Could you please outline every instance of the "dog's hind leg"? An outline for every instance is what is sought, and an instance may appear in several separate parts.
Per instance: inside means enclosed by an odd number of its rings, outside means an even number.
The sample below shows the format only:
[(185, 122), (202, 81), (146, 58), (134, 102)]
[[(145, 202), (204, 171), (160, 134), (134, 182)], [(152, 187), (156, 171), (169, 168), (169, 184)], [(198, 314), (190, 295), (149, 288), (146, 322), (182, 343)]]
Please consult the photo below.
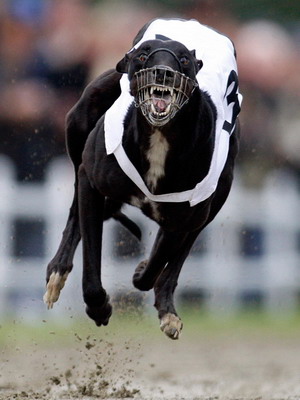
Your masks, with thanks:
[(83, 254), (83, 278), (82, 282), (83, 292), (83, 297), (86, 304), (86, 312), (90, 318), (94, 320), (97, 326), (103, 325), (107, 325), (112, 312), (112, 308), (109, 302), (109, 298), (102, 286), (101, 277), (101, 258), (102, 236), (104, 209), (104, 197), (96, 189), (92, 188), (89, 181), (83, 166), (80, 167), (79, 174), (79, 206), (80, 228), (82, 236)]
[(200, 230), (188, 233), (181, 246), (178, 247), (176, 253), (170, 260), (156, 281), (154, 286), (155, 298), (155, 307), (157, 308), (160, 321), (160, 328), (168, 337), (174, 340), (178, 339), (182, 330), (183, 324), (175, 309), (173, 298), (174, 293), (182, 266), (189, 253), (192, 246), (200, 231)]
[(158, 232), (150, 255), (149, 260), (142, 261), (137, 267), (133, 276), (133, 283), (136, 288), (140, 290), (145, 291), (152, 289), (154, 285), (156, 280), (162, 271), (169, 260), (173, 255), (177, 248), (184, 240), (186, 233), (180, 232), (167, 232), (160, 228)]
[(78, 208), (78, 197), (77, 188), (78, 184), (76, 179), (75, 186), (75, 191), (72, 205), (71, 206), (66, 226), (63, 232), (62, 239), (56, 254), (47, 266), (46, 280), (47, 284), (46, 292), (44, 296), (44, 301), (47, 305), (49, 309), (53, 307), (54, 302), (58, 300), (61, 291), (64, 286), (66, 280), (73, 267), (73, 262), (74, 254), (81, 237), (80, 234)]

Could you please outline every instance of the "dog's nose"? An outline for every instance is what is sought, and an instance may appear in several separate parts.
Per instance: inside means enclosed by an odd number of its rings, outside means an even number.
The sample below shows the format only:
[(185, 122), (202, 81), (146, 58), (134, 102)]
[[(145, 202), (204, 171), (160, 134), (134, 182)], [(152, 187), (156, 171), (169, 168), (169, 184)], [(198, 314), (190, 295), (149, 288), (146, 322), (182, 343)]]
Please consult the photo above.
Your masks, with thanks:
[(157, 65), (153, 70), (153, 72), (152, 72), (157, 83), (164, 83), (167, 78), (172, 78), (174, 75), (174, 70), (165, 66), (163, 66)]

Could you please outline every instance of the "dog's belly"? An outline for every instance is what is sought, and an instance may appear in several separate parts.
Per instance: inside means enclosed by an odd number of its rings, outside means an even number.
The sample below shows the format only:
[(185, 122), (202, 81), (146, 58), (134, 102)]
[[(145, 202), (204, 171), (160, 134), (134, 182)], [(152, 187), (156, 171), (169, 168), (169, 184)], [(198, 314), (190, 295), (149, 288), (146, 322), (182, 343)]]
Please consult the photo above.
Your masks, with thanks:
[(192, 231), (198, 229), (204, 225), (209, 215), (210, 206), (208, 202), (204, 203), (200, 206), (190, 207), (188, 202), (182, 203), (158, 203), (150, 200), (144, 196), (130, 196), (129, 204), (138, 208), (148, 217), (156, 222), (164, 229), (168, 231)]

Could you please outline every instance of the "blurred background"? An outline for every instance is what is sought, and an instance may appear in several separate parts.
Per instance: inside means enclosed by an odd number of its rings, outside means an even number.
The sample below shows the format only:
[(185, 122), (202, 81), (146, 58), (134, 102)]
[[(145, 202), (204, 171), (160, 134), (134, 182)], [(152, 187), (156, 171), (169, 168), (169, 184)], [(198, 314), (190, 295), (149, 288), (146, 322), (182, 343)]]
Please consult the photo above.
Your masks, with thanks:
[[(234, 186), (226, 205), (214, 222), (200, 237), (184, 267), (177, 292), (177, 301), (180, 305), (221, 315), (247, 309), (263, 310), (272, 313), (296, 313), (300, 311), (300, 21), (300, 3), (293, 0), (227, 0), (118, 0), (1, 0), (0, 8), (0, 317), (18, 317), (31, 321), (44, 315), (45, 307), (42, 301), (45, 285), (45, 270), (59, 243), (73, 192), (73, 171), (65, 152), (64, 131), (65, 115), (78, 99), (86, 85), (99, 74), (115, 65), (131, 47), (134, 36), (145, 23), (155, 17), (194, 18), (226, 34), (234, 41), (237, 51), (241, 93), (245, 96), (241, 113), (242, 139)], [(144, 234), (142, 243), (138, 243), (124, 230), (112, 221), (106, 223), (104, 243), (104, 284), (113, 296), (116, 307), (142, 306), (153, 301), (151, 294), (142, 295), (131, 287), (131, 277), (135, 267), (150, 249), (157, 227), (129, 206), (127, 211), (141, 226)], [(78, 315), (85, 311), (81, 297), (81, 253), (79, 248), (76, 256), (74, 269), (51, 316), (64, 318), (67, 312)]]

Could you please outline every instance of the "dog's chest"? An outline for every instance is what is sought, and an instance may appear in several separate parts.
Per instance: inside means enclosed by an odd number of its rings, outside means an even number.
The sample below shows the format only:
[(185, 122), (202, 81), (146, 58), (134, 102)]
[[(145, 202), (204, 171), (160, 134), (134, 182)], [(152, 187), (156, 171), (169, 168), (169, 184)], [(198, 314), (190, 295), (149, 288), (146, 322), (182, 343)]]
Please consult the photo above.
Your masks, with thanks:
[[(157, 187), (159, 180), (165, 176), (165, 164), (167, 155), (170, 147), (168, 142), (161, 132), (160, 130), (156, 129), (151, 135), (149, 141), (149, 145), (145, 153), (145, 157), (149, 164), (149, 167), (144, 176), (145, 182), (148, 188), (153, 193)], [(129, 203), (139, 208), (148, 216), (152, 219), (158, 222), (161, 222), (162, 218), (159, 208), (159, 206), (157, 203), (150, 200), (144, 196), (136, 197), (132, 196)]]
[(145, 177), (146, 183), (150, 191), (154, 191), (156, 189), (158, 181), (165, 176), (165, 164), (167, 155), (170, 147), (168, 141), (160, 131), (157, 129), (151, 134), (149, 142), (149, 147), (146, 151), (146, 158), (149, 163), (149, 168), (147, 172)]
[[(149, 167), (144, 176), (145, 183), (150, 191), (154, 192), (160, 179), (165, 176), (165, 166), (166, 160), (170, 146), (167, 140), (163, 135), (160, 130), (156, 129), (151, 135), (149, 141), (149, 145), (145, 153), (145, 157), (148, 162)], [(141, 209), (144, 213), (155, 221), (160, 222), (162, 218), (159, 208), (160, 208), (156, 202), (149, 200), (146, 196), (143, 195), (139, 196), (132, 196), (130, 199), (130, 204)]]

